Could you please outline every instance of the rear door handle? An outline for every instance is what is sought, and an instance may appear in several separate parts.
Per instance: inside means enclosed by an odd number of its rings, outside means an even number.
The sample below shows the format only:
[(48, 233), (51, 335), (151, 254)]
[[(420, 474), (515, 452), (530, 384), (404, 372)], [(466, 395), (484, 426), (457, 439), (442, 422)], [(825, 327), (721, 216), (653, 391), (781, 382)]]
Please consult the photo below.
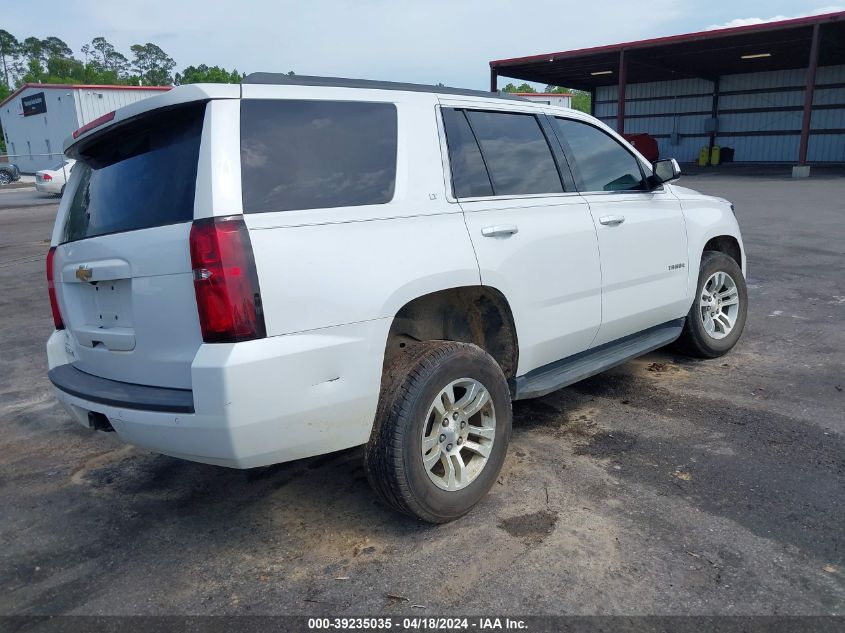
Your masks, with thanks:
[(603, 225), (611, 226), (615, 226), (621, 224), (625, 221), (625, 217), (620, 215), (610, 215), (608, 216), (603, 216), (599, 218), (599, 222)]
[(482, 235), (486, 237), (506, 237), (517, 233), (519, 228), (515, 225), (493, 225), (495, 226), (483, 227), (481, 230)]

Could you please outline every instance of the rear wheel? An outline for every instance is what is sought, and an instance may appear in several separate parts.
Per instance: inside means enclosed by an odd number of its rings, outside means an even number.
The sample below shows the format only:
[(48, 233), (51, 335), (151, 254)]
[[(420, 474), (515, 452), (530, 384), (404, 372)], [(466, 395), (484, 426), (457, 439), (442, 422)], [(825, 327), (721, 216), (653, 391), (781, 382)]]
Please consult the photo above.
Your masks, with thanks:
[(723, 355), (732, 349), (740, 338), (746, 320), (748, 301), (745, 280), (741, 269), (735, 260), (721, 252), (706, 251), (702, 259), (698, 281), (696, 297), (687, 317), (683, 332), (676, 346), (683, 352), (703, 358), (713, 358)]
[(381, 498), (396, 510), (433, 523), (442, 523), (461, 517), (482, 499), (498, 476), (504, 461), (511, 431), (511, 405), (507, 382), (498, 364), (483, 349), (471, 344), (441, 341), (413, 344), (386, 371), (376, 422), (371, 439), (365, 449), (365, 464), (369, 481)]
[(10, 174), (6, 171), (0, 170), (0, 185), (7, 185), (12, 182), (12, 178)]

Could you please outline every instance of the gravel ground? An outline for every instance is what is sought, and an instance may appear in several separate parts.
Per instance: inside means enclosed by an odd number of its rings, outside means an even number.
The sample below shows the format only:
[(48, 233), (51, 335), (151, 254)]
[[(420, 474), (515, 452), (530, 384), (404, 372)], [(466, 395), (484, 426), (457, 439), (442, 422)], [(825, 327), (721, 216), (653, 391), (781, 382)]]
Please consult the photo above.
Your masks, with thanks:
[(514, 437), (500, 481), (477, 509), (461, 520), (441, 527), (424, 526), (382, 508), (367, 488), (358, 449), (253, 471), (236, 471), (180, 461), (124, 445), (112, 434), (94, 433), (75, 425), (57, 405), (47, 385), (44, 343), (52, 326), (42, 267), (56, 204), (22, 192), (0, 192), (0, 604), (0, 614), (490, 614), (845, 614), (845, 224), (845, 178), (832, 174), (796, 182), (769, 174), (688, 176), (681, 184), (733, 199), (744, 232), (749, 262), (750, 314), (743, 339), (731, 355), (712, 361), (692, 361), (662, 350), (539, 400), (515, 403)]

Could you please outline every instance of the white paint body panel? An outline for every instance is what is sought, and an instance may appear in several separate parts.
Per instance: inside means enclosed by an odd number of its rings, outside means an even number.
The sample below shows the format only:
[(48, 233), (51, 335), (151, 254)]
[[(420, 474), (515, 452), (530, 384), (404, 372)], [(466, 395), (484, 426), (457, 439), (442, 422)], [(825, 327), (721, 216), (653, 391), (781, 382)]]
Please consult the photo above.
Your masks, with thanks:
[[(290, 86), (243, 85), (243, 97), (267, 99), (323, 99), (379, 101), (397, 104), (398, 153), (395, 195), (387, 204), (245, 215), (262, 293), (267, 338), (235, 344), (202, 343), (192, 284), (188, 239), (190, 223), (105, 236), (59, 246), (69, 196), (61, 202), (52, 241), (60, 278), (59, 302), (64, 314), (66, 293), (74, 292), (76, 266), (95, 261), (97, 273), (137, 283), (148, 300), (126, 325), (136, 339), (133, 350), (118, 352), (79, 346), (92, 332), (72, 328), (55, 332), (46, 345), (50, 368), (70, 363), (98, 376), (127, 382), (193, 390), (194, 414), (141, 411), (98, 404), (58, 391), (57, 395), (77, 420), (87, 425), (87, 411), (105, 413), (123, 440), (177, 457), (238, 468), (260, 466), (348, 448), (368, 441), (379, 396), (384, 351), (393, 316), (408, 302), (432, 292), (462, 286), (490, 285), (502, 292), (512, 308), (520, 349), (520, 374), (638, 329), (685, 315), (691, 303), (703, 243), (714, 235), (740, 235), (728, 203), (674, 186), (633, 199), (568, 194), (456, 201), (452, 197), (437, 108), (439, 95), (428, 93)], [(209, 100), (201, 144), (193, 217), (241, 215), (240, 86), (185, 86), (117, 111), (116, 122), (152, 109), (198, 99)], [(449, 97), (449, 103), (595, 120), (567, 109), (497, 99), (492, 97)], [(601, 227), (596, 219), (610, 203), (624, 208), (627, 222), (620, 227)], [(483, 237), (483, 227), (516, 223), (519, 232), (509, 237)], [(651, 276), (682, 260), (688, 266), (674, 275)], [(112, 348), (128, 344), (130, 332), (113, 332)], [(665, 303), (641, 302), (641, 294), (660, 291)]]
[[(362, 365), (360, 359), (378, 357), (384, 352), (376, 342), (385, 340), (391, 320), (381, 320), (235, 344), (200, 345), (190, 368), (196, 411), (192, 414), (139, 411), (94, 403), (54, 390), (78, 422), (87, 426), (87, 411), (106, 414), (122, 440), (175, 457), (236, 468), (251, 468), (335, 451), (367, 442), (380, 387), (381, 364)], [(50, 368), (70, 362), (64, 351), (66, 332), (56, 331), (47, 345)]]
[[(596, 233), (586, 201), (578, 195), (554, 196), (505, 200), (500, 199), (461, 203), (480, 266), (482, 284), (499, 289), (508, 300), (513, 313), (519, 344), (519, 375), (587, 349), (597, 333), (601, 320), (601, 271)], [(486, 237), (481, 234), (483, 227), (510, 225), (518, 228), (518, 232), (508, 237)]]
[[(583, 197), (588, 201), (597, 228), (602, 272), (602, 313), (601, 326), (593, 345), (601, 345), (685, 315), (689, 308), (687, 289), (688, 255), (685, 224), (679, 201), (667, 191), (622, 193), (587, 194)], [(618, 216), (625, 219), (619, 225), (603, 225), (601, 219), (607, 216)], [(669, 267), (681, 264), (677, 269)]]
[[(183, 389), (191, 388), (190, 365), (202, 341), (196, 307), (188, 246), (189, 222), (103, 236), (58, 245), (55, 256), (56, 292), (61, 311), (64, 316), (75, 366), (89, 374), (123, 382)], [(92, 269), (96, 285), (81, 283), (74, 275), (80, 266)], [(117, 343), (116, 334), (121, 334), (125, 343)], [(94, 330), (103, 326), (108, 327), (98, 335)], [(116, 287), (117, 298), (108, 297)], [(115, 328), (122, 328), (121, 332), (111, 332)]]
[(707, 242), (715, 237), (730, 236), (737, 240), (741, 250), (741, 266), (743, 273), (747, 275), (747, 267), (746, 254), (738, 221), (731, 209), (731, 205), (727, 200), (701, 194), (696, 191), (672, 183), (666, 187), (680, 201), (684, 216), (686, 226), (689, 257), (689, 269), (687, 293), (690, 301), (695, 295), (700, 263), (700, 256)]

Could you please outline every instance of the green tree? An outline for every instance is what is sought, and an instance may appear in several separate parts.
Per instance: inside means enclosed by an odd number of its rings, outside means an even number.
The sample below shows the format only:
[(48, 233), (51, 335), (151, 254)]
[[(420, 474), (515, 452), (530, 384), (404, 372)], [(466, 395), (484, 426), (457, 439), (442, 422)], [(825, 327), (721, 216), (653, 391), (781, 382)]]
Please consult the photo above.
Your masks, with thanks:
[(94, 51), (100, 55), (99, 60), (104, 68), (109, 67), (110, 60), (116, 52), (115, 47), (102, 36), (98, 36), (93, 39), (90, 46), (92, 50), (92, 55)]
[(50, 58), (46, 65), (46, 71), (41, 81), (45, 83), (82, 83), (87, 81), (86, 77), (85, 66), (81, 61), (75, 59), (56, 56)]
[(135, 44), (130, 47), (133, 55), (132, 66), (134, 71), (138, 73), (140, 79), (147, 85), (170, 85), (173, 80), (171, 73), (176, 64), (174, 60), (170, 57), (159, 47), (151, 42), (144, 45)]
[(37, 65), (37, 74), (40, 75), (43, 70), (41, 64), (43, 48), (42, 40), (36, 37), (27, 37), (21, 42), (19, 50), (21, 54), (20, 67), (23, 72), (32, 73)]
[[(16, 65), (16, 71), (23, 82), (46, 82), (51, 73), (47, 68), (54, 60), (71, 62), (76, 61), (73, 57), (73, 51), (59, 37), (51, 36), (41, 40), (37, 37), (31, 36), (23, 40), (19, 47), (21, 59)], [(64, 68), (60, 70), (63, 73), (68, 69)]]
[(572, 101), (572, 108), (589, 114), (591, 113), (591, 102), (592, 98), (589, 92), (577, 90), (572, 91), (573, 96)]
[(502, 92), (517, 93), (536, 93), (537, 91), (531, 86), (527, 83), (523, 83), (517, 86), (512, 83), (508, 83), (505, 87), (501, 89)]
[(83, 46), (83, 52), (91, 55), (91, 63), (94, 68), (106, 72), (114, 73), (116, 80), (125, 78), (128, 73), (130, 64), (127, 58), (102, 36), (98, 36), (93, 39), (90, 45)]
[(15, 36), (4, 30), (0, 30), (0, 58), (2, 58), (2, 68), (4, 75), (4, 84), (7, 91), (11, 86), (9, 78), (9, 67), (12, 66), (18, 54), (20, 43)]
[(31, 58), (26, 61), (21, 70), (21, 83), (42, 83), (45, 76), (44, 68), (42, 66), (39, 58)]
[(59, 38), (54, 36), (50, 36), (41, 41), (41, 56), (46, 65), (52, 58), (73, 59), (73, 52), (64, 41)]
[(175, 84), (178, 85), (198, 83), (239, 83), (244, 76), (235, 69), (230, 72), (223, 68), (216, 66), (208, 66), (203, 63), (198, 66), (189, 66), (184, 69), (182, 73), (176, 73), (175, 78)]
[(568, 93), (573, 95), (571, 106), (572, 108), (589, 114), (591, 111), (591, 95), (589, 92), (550, 85), (547, 85), (545, 91), (549, 93)]

